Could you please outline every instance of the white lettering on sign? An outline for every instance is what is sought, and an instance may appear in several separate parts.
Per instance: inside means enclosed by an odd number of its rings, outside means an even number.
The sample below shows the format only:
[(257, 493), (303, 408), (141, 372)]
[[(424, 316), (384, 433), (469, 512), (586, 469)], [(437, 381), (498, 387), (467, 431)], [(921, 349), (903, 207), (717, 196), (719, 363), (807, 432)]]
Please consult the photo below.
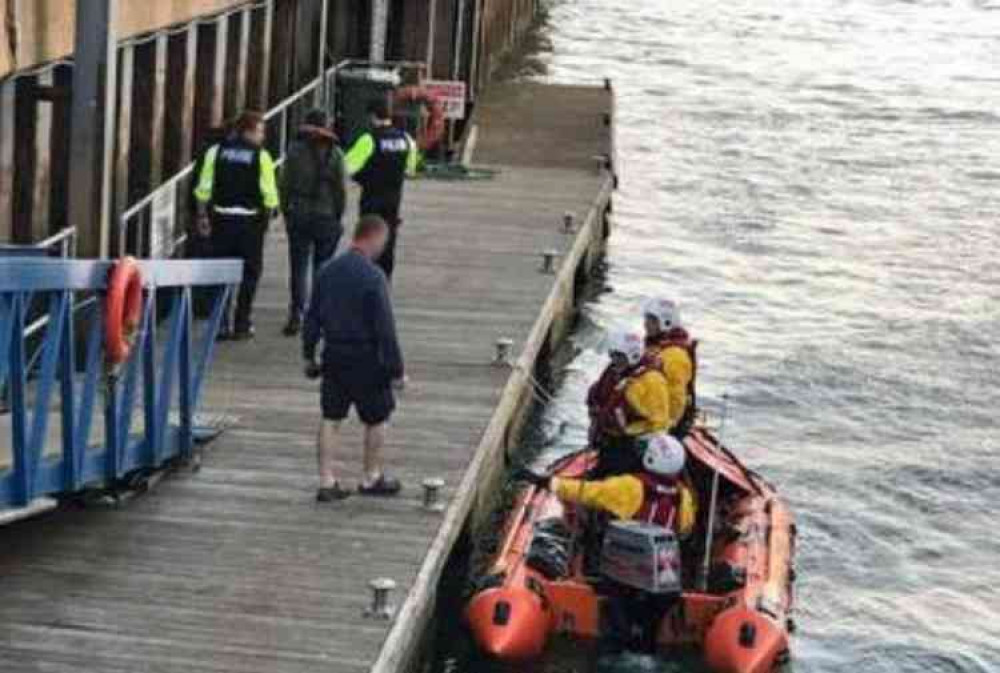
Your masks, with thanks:
[(422, 83), (422, 87), (437, 99), (442, 104), (445, 119), (464, 119), (466, 102), (466, 83), (462, 81), (434, 80), (427, 80)]

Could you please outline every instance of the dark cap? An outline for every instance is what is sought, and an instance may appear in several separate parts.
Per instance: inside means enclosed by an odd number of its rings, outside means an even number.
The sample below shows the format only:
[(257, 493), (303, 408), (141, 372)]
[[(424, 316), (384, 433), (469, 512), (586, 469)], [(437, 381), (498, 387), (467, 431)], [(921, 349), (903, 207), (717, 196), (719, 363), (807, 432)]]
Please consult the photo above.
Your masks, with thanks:
[(329, 128), (329, 115), (326, 110), (319, 108), (315, 108), (308, 111), (304, 119), (304, 123), (307, 125), (323, 128)]

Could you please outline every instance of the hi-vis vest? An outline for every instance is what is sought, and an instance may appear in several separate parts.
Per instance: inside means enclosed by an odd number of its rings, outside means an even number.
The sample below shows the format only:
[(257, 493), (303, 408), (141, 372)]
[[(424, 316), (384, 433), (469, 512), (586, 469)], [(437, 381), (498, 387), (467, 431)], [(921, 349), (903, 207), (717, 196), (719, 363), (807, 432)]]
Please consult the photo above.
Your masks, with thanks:
[(410, 141), (405, 131), (392, 127), (378, 127), (369, 132), (373, 140), (373, 153), (363, 168), (354, 177), (362, 187), (364, 200), (368, 202), (378, 202), (397, 205), (401, 197), (406, 174), (408, 157), (411, 150)]

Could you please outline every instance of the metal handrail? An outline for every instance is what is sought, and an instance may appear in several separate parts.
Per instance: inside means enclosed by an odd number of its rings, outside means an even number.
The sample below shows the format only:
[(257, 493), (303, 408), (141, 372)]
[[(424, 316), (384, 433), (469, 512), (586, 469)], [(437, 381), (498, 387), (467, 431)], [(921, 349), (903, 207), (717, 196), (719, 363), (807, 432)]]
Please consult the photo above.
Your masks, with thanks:
[(128, 226), (127, 222), (149, 205), (164, 191), (173, 187), (180, 181), (192, 173), (197, 163), (193, 161), (180, 171), (162, 183), (154, 190), (126, 210), (121, 216), (121, 224), (124, 225), (122, 233), (126, 230)]
[(69, 226), (64, 228), (55, 234), (34, 244), (33, 247), (45, 249), (59, 246), (61, 257), (71, 257), (75, 256), (75, 246), (77, 234), (77, 227)]
[[(118, 237), (120, 252), (124, 253), (129, 237), (129, 233), (139, 217), (145, 212), (160, 198), (174, 190), (174, 199), (180, 182), (192, 176), (196, 162), (191, 162), (152, 191), (125, 210), (118, 219)], [(341, 63), (327, 69), (321, 76), (317, 77), (264, 113), (266, 123), (286, 116), (289, 109), (309, 96), (323, 91), (322, 87), (329, 78), (336, 73)], [(288, 141), (287, 117), (281, 120), (278, 154), (274, 159), (278, 165), (283, 163)], [(172, 250), (186, 242), (187, 234), (183, 232), (175, 236), (171, 243)]]

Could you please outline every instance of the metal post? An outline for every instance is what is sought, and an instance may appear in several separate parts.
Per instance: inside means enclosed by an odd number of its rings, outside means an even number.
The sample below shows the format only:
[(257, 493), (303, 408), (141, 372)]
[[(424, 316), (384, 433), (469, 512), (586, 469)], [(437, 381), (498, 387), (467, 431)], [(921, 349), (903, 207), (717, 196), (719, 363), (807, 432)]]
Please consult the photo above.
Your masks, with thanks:
[(454, 52), (452, 56), (451, 73), (453, 80), (461, 79), (462, 69), (462, 63), (464, 44), (465, 19), (466, 11), (466, 0), (457, 0), (457, 14), (455, 24), (455, 29)]
[(493, 363), (496, 366), (511, 366), (511, 355), (514, 343), (512, 339), (504, 337), (496, 340), (496, 351)]
[(105, 258), (109, 253), (109, 219), (111, 188), (111, 151), (114, 135), (115, 86), (117, 78), (116, 27), (118, 0), (76, 0), (76, 16), (87, 19), (76, 21), (73, 92), (71, 109), (72, 127), (71, 135), (68, 221), (80, 230), (80, 251), (83, 256)]
[(428, 34), (425, 61), (428, 71), (428, 77), (433, 79), (433, 67), (436, 33), (437, 9), (437, 4), (436, 0), (427, 0), (429, 5), (428, 10)]
[(366, 616), (373, 619), (386, 620), (390, 620), (395, 610), (394, 606), (390, 602), (390, 597), (391, 593), (396, 587), (395, 581), (389, 578), (378, 578), (370, 582), (370, 587), (372, 590), (372, 601), (371, 605), (365, 612)]
[(446, 508), (440, 498), (440, 492), (445, 484), (444, 480), (439, 478), (428, 478), (423, 481), (424, 495), (423, 507), (426, 511), (433, 512), (442, 512)]
[(551, 249), (547, 249), (542, 252), (542, 263), (541, 272), (543, 273), (550, 274), (555, 273), (555, 261), (558, 255), (558, 251)]
[[(718, 501), (719, 482), (720, 478), (719, 469), (714, 469), (712, 478), (705, 546), (703, 562), (697, 581), (698, 590), (703, 593), (707, 592), (711, 565), (711, 558), (714, 535), (714, 531)], [(724, 433), (728, 409), (728, 394), (723, 394), (723, 408), (717, 442), (719, 448), (723, 447)]]
[(571, 234), (575, 232), (575, 214), (571, 211), (565, 211), (563, 218), (563, 232), (567, 234)]
[(371, 7), (371, 32), (370, 39), (369, 60), (373, 62), (381, 62), (386, 60), (386, 50), (388, 15), (389, 9), (388, 0), (372, 0)]

